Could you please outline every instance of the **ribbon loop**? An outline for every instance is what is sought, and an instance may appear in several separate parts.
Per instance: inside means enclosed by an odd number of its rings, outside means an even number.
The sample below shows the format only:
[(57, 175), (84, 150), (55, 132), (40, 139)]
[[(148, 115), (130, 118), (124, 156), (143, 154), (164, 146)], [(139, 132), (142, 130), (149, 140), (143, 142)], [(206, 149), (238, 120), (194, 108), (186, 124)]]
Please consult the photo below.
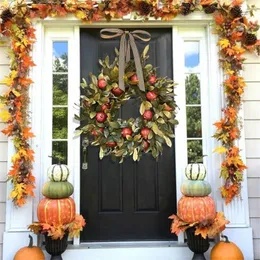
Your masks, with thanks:
[(125, 64), (130, 61), (130, 49), (132, 49), (135, 64), (137, 77), (139, 84), (138, 83), (140, 91), (145, 91), (145, 87), (143, 73), (140, 56), (135, 42), (135, 38), (136, 38), (142, 41), (147, 42), (151, 39), (151, 35), (147, 31), (139, 30), (135, 30), (131, 32), (129, 31), (124, 31), (120, 29), (113, 28), (109, 29), (102, 29), (100, 32), (100, 36), (104, 39), (110, 39), (118, 37), (121, 37), (120, 41), (119, 60), (119, 88), (125, 92), (124, 80), (125, 68)]

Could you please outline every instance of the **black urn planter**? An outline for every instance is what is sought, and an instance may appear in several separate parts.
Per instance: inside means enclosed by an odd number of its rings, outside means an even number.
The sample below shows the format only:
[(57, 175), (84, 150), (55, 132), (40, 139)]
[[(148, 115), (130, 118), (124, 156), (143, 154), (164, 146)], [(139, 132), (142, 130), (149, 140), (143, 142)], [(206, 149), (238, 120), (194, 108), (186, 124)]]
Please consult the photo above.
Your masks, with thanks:
[(187, 238), (187, 243), (189, 248), (194, 254), (192, 260), (206, 260), (204, 253), (208, 250), (210, 246), (208, 236), (205, 240), (201, 235), (195, 235), (195, 228), (193, 227), (186, 230)]
[(52, 260), (62, 260), (62, 258), (61, 254), (64, 253), (67, 247), (68, 243), (68, 231), (60, 241), (60, 239), (54, 240), (49, 236), (48, 237), (46, 233), (45, 236), (45, 247), (47, 252), (52, 256), (51, 259)]

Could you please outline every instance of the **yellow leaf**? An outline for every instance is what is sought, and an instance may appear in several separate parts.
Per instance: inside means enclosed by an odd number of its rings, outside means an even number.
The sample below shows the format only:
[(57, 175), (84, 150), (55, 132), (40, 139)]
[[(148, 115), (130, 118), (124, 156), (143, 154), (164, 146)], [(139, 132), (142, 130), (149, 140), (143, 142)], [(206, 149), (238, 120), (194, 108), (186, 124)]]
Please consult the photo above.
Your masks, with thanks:
[(221, 146), (217, 147), (216, 147), (213, 152), (215, 153), (216, 152), (220, 154), (225, 153), (228, 151), (225, 147)]
[(169, 137), (165, 136), (164, 137), (164, 138), (166, 142), (166, 144), (170, 147), (172, 147), (172, 142)]
[(8, 77), (4, 77), (6, 78), (1, 81), (0, 82), (0, 83), (5, 85), (10, 86), (13, 84), (13, 79)]
[(136, 161), (138, 160), (138, 151), (135, 147), (133, 155), (133, 160)]
[(2, 110), (0, 113), (0, 120), (1, 118), (2, 122), (6, 122), (10, 120), (11, 118), (11, 114), (6, 110)]
[(12, 92), (16, 97), (20, 97), (21, 95), (19, 92), (14, 89), (13, 88)]
[(226, 48), (230, 46), (230, 43), (228, 39), (223, 39), (219, 41), (218, 44), (221, 48), (222, 49)]
[(80, 10), (79, 10), (75, 12), (75, 16), (79, 19), (83, 20), (87, 18), (85, 17), (87, 17), (85, 12)]

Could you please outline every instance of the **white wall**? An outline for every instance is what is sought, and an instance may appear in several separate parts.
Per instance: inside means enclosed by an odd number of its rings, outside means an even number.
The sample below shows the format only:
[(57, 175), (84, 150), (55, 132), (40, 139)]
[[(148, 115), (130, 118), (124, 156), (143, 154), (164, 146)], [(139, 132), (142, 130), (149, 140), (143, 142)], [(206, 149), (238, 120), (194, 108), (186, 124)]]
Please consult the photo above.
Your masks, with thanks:
[[(6, 190), (7, 168), (7, 138), (0, 131), (0, 259), (2, 259), (2, 252), (3, 234), (5, 226), (5, 210), (6, 202), (5, 204), (6, 198)], [(9, 63), (7, 55), (7, 47), (3, 45), (0, 45), (0, 79), (2, 80), (4, 76), (8, 73)], [(0, 96), (6, 89), (6, 87), (0, 84)], [(4, 126), (4, 124), (0, 122), (0, 130), (2, 130)]]

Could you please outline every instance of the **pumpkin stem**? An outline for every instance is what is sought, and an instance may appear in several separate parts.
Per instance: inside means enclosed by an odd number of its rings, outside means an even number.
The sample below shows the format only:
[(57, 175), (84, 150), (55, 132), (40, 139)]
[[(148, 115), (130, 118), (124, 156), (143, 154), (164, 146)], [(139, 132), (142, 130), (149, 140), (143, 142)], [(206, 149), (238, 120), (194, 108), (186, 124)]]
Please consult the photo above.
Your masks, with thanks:
[(33, 246), (33, 239), (31, 235), (29, 235), (30, 242), (29, 243), (28, 248), (32, 248)]
[(226, 240), (223, 242), (227, 243), (231, 243), (230, 242), (227, 236), (223, 235), (220, 236)]

